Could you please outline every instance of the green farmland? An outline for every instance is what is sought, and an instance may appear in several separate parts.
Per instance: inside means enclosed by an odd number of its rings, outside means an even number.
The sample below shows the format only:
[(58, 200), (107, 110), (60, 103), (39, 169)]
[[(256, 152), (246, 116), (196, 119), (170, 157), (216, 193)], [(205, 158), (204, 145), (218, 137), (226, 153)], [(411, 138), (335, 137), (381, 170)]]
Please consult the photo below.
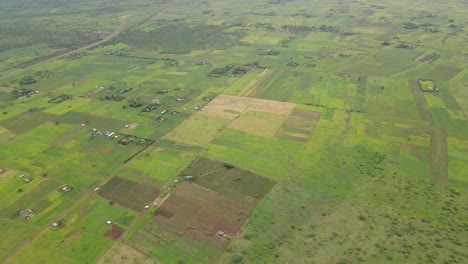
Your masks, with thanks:
[(158, 1), (72, 0), (68, 1), (0, 0), (0, 233), (0, 263), (89, 263), (226, 264), (338, 263), (468, 263), (468, 71), (467, 32), (468, 2), (460, 0), (435, 1), (309, 0), (203, 0)]

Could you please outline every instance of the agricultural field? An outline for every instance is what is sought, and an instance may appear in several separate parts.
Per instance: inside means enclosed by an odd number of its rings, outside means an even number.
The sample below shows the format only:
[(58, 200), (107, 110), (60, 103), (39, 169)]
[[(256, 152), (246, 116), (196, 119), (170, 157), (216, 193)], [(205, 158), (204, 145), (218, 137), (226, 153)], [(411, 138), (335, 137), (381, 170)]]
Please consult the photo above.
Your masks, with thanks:
[(102, 187), (99, 191), (99, 195), (103, 197), (135, 211), (142, 211), (145, 207), (153, 202), (159, 194), (159, 190), (146, 185), (134, 182), (116, 177), (114, 177)]
[(259, 0), (153, 1), (74, 0), (68, 1), (0, 0), (0, 232), (4, 238), (0, 244), (0, 263), (194, 263), (468, 263), (468, 255), (468, 68), (466, 47), (468, 3), (460, 0), (426, 1)]

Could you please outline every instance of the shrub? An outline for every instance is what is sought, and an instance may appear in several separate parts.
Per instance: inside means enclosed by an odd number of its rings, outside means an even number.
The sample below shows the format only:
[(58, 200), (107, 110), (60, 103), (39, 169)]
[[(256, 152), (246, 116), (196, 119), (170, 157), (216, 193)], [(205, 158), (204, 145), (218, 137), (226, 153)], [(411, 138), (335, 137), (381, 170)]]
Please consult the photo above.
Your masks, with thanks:
[(236, 253), (232, 258), (232, 261), (230, 262), (235, 263), (242, 263), (243, 259), (243, 257), (240, 253)]
[(232, 165), (227, 163), (224, 163), (223, 166), (227, 169), (231, 169), (236, 168)]

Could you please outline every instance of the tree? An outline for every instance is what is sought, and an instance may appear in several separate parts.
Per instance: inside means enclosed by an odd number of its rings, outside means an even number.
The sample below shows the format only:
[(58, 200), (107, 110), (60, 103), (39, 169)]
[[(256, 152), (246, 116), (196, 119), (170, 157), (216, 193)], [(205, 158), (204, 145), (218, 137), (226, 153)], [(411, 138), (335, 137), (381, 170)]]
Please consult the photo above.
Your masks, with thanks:
[(236, 253), (232, 258), (232, 263), (241, 263), (243, 261), (243, 257), (240, 253)]
[(25, 76), (20, 80), (20, 84), (23, 85), (27, 85), (37, 82), (37, 80), (35, 80), (32, 76), (28, 75), (29, 76)]

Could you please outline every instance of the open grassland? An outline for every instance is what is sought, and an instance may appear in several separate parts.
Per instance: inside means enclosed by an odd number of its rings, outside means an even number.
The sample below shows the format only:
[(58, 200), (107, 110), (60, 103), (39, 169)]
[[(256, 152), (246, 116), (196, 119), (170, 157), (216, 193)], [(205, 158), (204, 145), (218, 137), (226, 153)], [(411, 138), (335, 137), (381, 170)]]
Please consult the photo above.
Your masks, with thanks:
[(149, 1), (47, 1), (0, 1), (0, 233), (0, 262), (13, 263), (346, 263), (467, 263), (468, 137), (468, 72), (466, 60), (466, 1), (448, 0), (444, 2), (412, 1), (312, 1), (308, 0), (230, 1)]

